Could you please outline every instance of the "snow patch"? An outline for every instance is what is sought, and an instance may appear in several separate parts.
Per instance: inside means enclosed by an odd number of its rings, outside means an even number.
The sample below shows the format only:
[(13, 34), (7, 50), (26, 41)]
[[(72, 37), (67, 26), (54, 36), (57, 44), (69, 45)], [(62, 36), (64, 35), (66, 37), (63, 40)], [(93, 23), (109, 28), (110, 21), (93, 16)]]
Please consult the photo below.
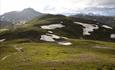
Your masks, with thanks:
[(53, 42), (55, 41), (51, 36), (43, 35), (42, 34), (40, 40)]
[(3, 42), (7, 39), (0, 39), (0, 42)]
[(56, 35), (52, 34), (47, 34), (45, 35), (41, 35), (41, 36), (40, 40), (52, 42), (55, 42), (55, 39), (60, 39), (60, 37)]
[(111, 34), (110, 38), (115, 39), (115, 34)]
[(64, 39), (69, 39), (66, 37), (61, 37)]
[(54, 33), (52, 31), (48, 31), (48, 33)]
[(111, 27), (106, 25), (102, 25), (102, 27), (110, 29), (114, 29)]
[(61, 39), (61, 37), (53, 34), (48, 34), (44, 35), (41, 35), (40, 41), (41, 40), (49, 42), (55, 42), (61, 45), (67, 45), (65, 46), (72, 45), (72, 43), (67, 41), (57, 41), (54, 39)]
[(53, 24), (49, 25), (44, 25), (40, 27), (43, 29), (53, 29), (65, 27), (64, 25), (60, 24)]
[(47, 34), (53, 37), (51, 38), (60, 39), (60, 37), (56, 35), (52, 34)]
[(72, 45), (72, 43), (71, 42), (63, 41), (62, 42), (58, 42), (58, 44), (68, 46), (68, 45)]
[[(57, 35), (53, 34), (53, 32), (51, 31), (47, 31), (49, 32), (44, 35), (41, 35), (40, 41), (41, 40), (49, 42), (53, 42), (57, 43), (61, 45), (66, 45), (67, 46), (68, 45), (72, 45), (72, 43), (65, 40), (69, 38), (65, 37), (61, 37)], [(64, 22), (62, 21), (61, 20), (60, 24), (56, 24), (46, 25), (41, 26), (42, 29), (53, 29), (65, 27), (65, 26), (61, 24), (62, 23)], [(59, 40), (60, 40), (60, 41), (59, 42)], [(62, 42), (62, 40), (63, 40), (63, 41)]]
[(86, 28), (83, 28), (83, 35), (92, 35), (89, 33), (94, 31), (94, 29), (98, 29), (99, 28), (98, 25), (92, 24), (87, 24), (79, 22), (75, 22), (73, 23), (81, 25)]

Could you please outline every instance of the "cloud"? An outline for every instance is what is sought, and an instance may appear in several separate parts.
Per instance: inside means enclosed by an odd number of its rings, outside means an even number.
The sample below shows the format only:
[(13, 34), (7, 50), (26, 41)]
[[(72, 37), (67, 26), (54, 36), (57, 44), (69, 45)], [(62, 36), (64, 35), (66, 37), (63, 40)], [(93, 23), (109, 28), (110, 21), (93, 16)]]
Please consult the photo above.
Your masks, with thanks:
[(22, 10), (22, 9), (30, 7), (33, 8), (38, 11), (48, 13), (59, 13), (68, 12), (72, 12), (83, 9), (87, 7), (115, 7), (115, 0), (0, 0), (0, 4), (1, 2), (0, 7), (1, 7), (0, 10), (0, 14), (2, 14), (6, 12), (17, 10)]
[(101, 5), (115, 5), (115, 0), (100, 0), (98, 4)]
[(90, 5), (97, 6), (101, 6), (110, 7), (112, 7), (110, 6), (115, 7), (115, 0), (90, 0)]

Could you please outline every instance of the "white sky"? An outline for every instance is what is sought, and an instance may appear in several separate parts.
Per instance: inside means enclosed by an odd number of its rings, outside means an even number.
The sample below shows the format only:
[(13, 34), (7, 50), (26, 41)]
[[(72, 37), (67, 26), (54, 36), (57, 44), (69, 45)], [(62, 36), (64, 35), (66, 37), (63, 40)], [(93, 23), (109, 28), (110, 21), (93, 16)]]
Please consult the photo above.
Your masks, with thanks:
[(24, 9), (24, 8), (28, 8), (29, 7), (33, 8), (38, 11), (45, 13), (60, 13), (74, 11), (82, 9), (87, 7), (101, 5), (99, 6), (104, 5), (102, 6), (107, 5), (105, 6), (109, 5), (114, 6), (115, 4), (115, 0), (0, 0), (0, 14), (2, 14), (6, 12), (15, 11), (20, 11)]

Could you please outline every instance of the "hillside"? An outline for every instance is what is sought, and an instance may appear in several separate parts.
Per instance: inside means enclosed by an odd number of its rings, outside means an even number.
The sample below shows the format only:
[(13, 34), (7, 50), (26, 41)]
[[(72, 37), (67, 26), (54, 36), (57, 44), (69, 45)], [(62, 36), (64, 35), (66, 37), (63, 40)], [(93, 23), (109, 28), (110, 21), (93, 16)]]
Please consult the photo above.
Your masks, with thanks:
[(32, 42), (34, 41), (29, 42), (28, 40), (20, 39), (16, 40), (12, 40), (0, 43), (0, 69), (3, 70), (77, 70), (75, 69), (80, 70), (115, 70), (115, 50), (115, 43), (105, 42), (96, 41), (82, 40), (81, 40), (74, 39), (68, 40), (73, 44), (69, 46), (65, 46), (54, 43), (42, 42)]
[(0, 70), (115, 70), (115, 29), (112, 27), (102, 23), (103, 24), (97, 24), (97, 22), (95, 21), (77, 18), (73, 17), (69, 17), (61, 15), (53, 15), (49, 14), (41, 17), (38, 17), (34, 19), (27, 22), (19, 27), (15, 29), (0, 29)]
[(27, 21), (39, 16), (44, 15), (42, 13), (38, 12), (31, 8), (27, 8), (21, 11), (14, 11), (6, 13), (0, 16), (0, 20), (2, 21), (6, 21), (10, 22), (15, 23), (23, 21)]
[(27, 38), (34, 40), (40, 40), (40, 38), (42, 35), (46, 35), (46, 36), (50, 35), (54, 35), (53, 34), (58, 36), (62, 38), (59, 39), (62, 39), (64, 37), (76, 39), (89, 39), (93, 40), (110, 41), (115, 41), (115, 28), (112, 28), (112, 27), (105, 24), (98, 24), (97, 22), (89, 20), (75, 18), (73, 17), (68, 17), (61, 15), (52, 15), (48, 14), (50, 15), (46, 15), (40, 18), (40, 17), (34, 19), (21, 26), (20, 28), (6, 32), (0, 34), (0, 39), (12, 39), (25, 38), (29, 39)]
[(109, 17), (115, 16), (115, 12), (113, 11), (115, 11), (115, 7), (90, 7), (83, 9), (78, 12), (86, 14), (91, 13), (92, 13), (96, 15), (107, 16), (111, 16)]
[(13, 28), (13, 24), (10, 22), (4, 21), (0, 21), (0, 29), (5, 28), (12, 29)]
[(99, 23), (103, 23), (109, 25), (113, 27), (115, 27), (115, 23), (114, 25), (115, 21), (115, 16), (106, 16), (96, 15), (91, 13), (89, 14), (81, 14), (71, 15), (74, 17), (84, 19), (96, 21)]

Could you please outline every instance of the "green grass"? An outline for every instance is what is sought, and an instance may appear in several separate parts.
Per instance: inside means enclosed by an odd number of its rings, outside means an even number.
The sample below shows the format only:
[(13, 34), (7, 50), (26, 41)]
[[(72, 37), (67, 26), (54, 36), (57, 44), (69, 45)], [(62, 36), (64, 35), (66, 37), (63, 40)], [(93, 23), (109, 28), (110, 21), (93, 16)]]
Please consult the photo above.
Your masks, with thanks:
[[(79, 40), (73, 39), (75, 40), (69, 40), (74, 44), (70, 46), (65, 46), (59, 45), (55, 43), (41, 42), (26, 42), (22, 39), (18, 39), (20, 40), (12, 40), (1, 43), (0, 44), (0, 70), (98, 70), (101, 68), (103, 68), (103, 70), (110, 70), (110, 68), (114, 68), (112, 69), (115, 70), (115, 67), (113, 67), (115, 64), (115, 43), (107, 42), (96, 41), (84, 40)], [(15, 46), (20, 47), (24, 50), (22, 52), (18, 51), (13, 47)], [(97, 48), (94, 46), (106, 47), (108, 48)], [(5, 60), (1, 60), (6, 56), (8, 57), (4, 59)]]
[[(113, 70), (111, 69), (115, 70), (115, 43), (109, 42), (98, 41), (90, 40), (77, 40), (80, 39), (82, 36), (82, 27), (79, 25), (72, 24), (73, 22), (72, 18), (61, 16), (63, 15), (48, 15), (43, 17), (34, 19), (28, 22), (24, 25), (20, 27), (13, 30), (1, 29), (0, 31), (0, 35), (1, 39), (6, 39), (6, 41), (4, 42), (0, 42), (0, 70)], [(69, 38), (69, 41), (73, 43), (72, 44), (71, 46), (65, 46), (59, 45), (56, 43), (44, 42), (39, 40), (41, 35), (47, 33), (48, 30), (41, 29), (40, 26), (43, 25), (61, 23), (59, 22), (64, 21), (64, 23), (62, 24), (66, 25), (66, 27), (61, 29), (50, 30), (52, 31), (57, 35)]]

